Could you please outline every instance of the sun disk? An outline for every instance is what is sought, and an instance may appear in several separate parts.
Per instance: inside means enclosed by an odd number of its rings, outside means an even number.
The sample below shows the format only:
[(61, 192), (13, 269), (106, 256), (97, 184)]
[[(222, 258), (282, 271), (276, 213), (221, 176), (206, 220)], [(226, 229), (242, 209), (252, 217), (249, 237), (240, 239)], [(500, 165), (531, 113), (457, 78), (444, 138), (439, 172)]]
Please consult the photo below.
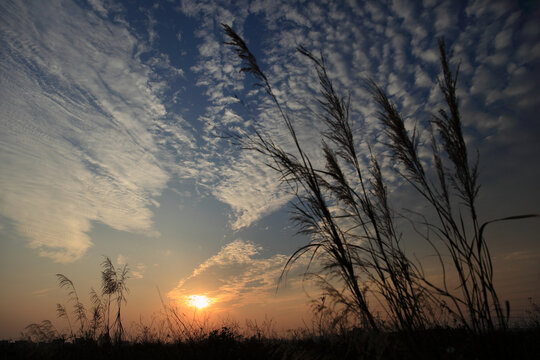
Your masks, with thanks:
[(211, 301), (209, 298), (203, 295), (192, 295), (187, 298), (187, 304), (190, 306), (195, 307), (198, 309), (202, 309), (210, 305)]

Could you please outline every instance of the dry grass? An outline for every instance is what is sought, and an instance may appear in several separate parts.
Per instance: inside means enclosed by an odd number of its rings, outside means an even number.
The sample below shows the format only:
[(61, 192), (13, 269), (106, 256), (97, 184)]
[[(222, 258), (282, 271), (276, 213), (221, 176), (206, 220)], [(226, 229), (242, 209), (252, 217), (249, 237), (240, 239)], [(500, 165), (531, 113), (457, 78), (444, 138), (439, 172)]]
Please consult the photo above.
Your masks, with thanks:
[[(121, 310), (122, 304), (127, 302), (126, 294), (129, 290), (126, 284), (128, 277), (128, 268), (126, 263), (121, 269), (116, 269), (109, 258), (105, 257), (102, 263), (101, 280), (101, 295), (92, 288), (90, 292), (91, 306), (88, 311), (80, 299), (74, 284), (68, 277), (62, 274), (56, 274), (58, 281), (59, 287), (68, 290), (68, 302), (72, 303), (73, 309), (72, 313), (80, 327), (74, 331), (68, 306), (57, 303), (57, 317), (66, 320), (70, 333), (59, 332), (49, 320), (27, 326), (21, 337), (30, 341), (39, 342), (56, 340), (69, 341), (98, 341), (102, 343), (109, 343), (113, 341), (120, 344), (124, 339), (124, 327), (122, 323)], [(110, 320), (111, 308), (114, 312), (114, 303), (116, 303), (116, 313), (112, 327)], [(114, 335), (111, 339), (111, 329)]]
[[(270, 136), (259, 131), (231, 135), (244, 148), (260, 152), (295, 196), (293, 220), (298, 227), (298, 232), (309, 235), (311, 241), (293, 253), (285, 266), (284, 273), (303, 255), (322, 262), (322, 268), (312, 275), (321, 286), (327, 303), (334, 309), (339, 308), (342, 313), (335, 319), (356, 317), (358, 326), (375, 330), (385, 328), (394, 330), (417, 331), (440, 325), (436, 313), (445, 312), (455, 319), (457, 325), (477, 334), (508, 327), (509, 304), (503, 309), (493, 283), (493, 267), (488, 247), (483, 235), (485, 227), (494, 221), (515, 220), (539, 215), (521, 215), (479, 223), (476, 204), (479, 189), (477, 160), (471, 162), (463, 136), (456, 89), (457, 75), (450, 68), (444, 40), (439, 40), (439, 47), (442, 75), (437, 82), (446, 102), (446, 109), (439, 109), (430, 122), (432, 163), (437, 172), (432, 176), (420, 159), (418, 135), (415, 128), (410, 134), (396, 106), (376, 83), (369, 79), (364, 82), (380, 110), (378, 116), (387, 138), (385, 146), (401, 169), (397, 174), (415, 189), (419, 197), (436, 217), (432, 221), (422, 214), (410, 220), (418, 233), (430, 244), (440, 261), (443, 280), (440, 285), (429, 281), (418, 261), (413, 261), (403, 250), (402, 232), (395, 224), (396, 212), (388, 196), (387, 185), (376, 157), (371, 151), (370, 139), (361, 139), (368, 144), (369, 153), (359, 155), (350, 117), (350, 100), (338, 94), (329, 77), (323, 55), (316, 56), (301, 46), (297, 50), (311, 61), (316, 70), (320, 86), (318, 119), (327, 127), (321, 134), (325, 168), (315, 168), (309, 154), (304, 149), (291, 119), (275, 96), (269, 81), (245, 43), (228, 25), (223, 25), (228, 41), (242, 61), (241, 71), (254, 76), (276, 106), (294, 145), (294, 152), (282, 148)], [(386, 314), (382, 322), (376, 318), (367, 298), (371, 295), (380, 302)], [(449, 274), (456, 274), (459, 291), (455, 291), (447, 286)], [(370, 158), (369, 169), (362, 167), (360, 158)], [(443, 262), (443, 255), (451, 258), (450, 264)]]
[[(429, 359), (503, 359), (510, 358), (533, 359), (540, 350), (540, 342), (534, 340), (540, 336), (537, 320), (538, 308), (532, 304), (531, 318), (525, 322), (533, 327), (503, 332), (492, 332), (485, 334), (474, 334), (464, 329), (447, 328), (407, 331), (374, 331), (356, 327), (340, 312), (336, 312), (325, 303), (325, 297), (313, 304), (316, 315), (312, 323), (301, 328), (278, 334), (275, 322), (267, 317), (263, 322), (247, 321), (243, 327), (237, 322), (230, 320), (212, 321), (207, 317), (186, 316), (179, 308), (164, 304), (162, 311), (145, 322), (142, 318), (135, 324), (122, 331), (122, 337), (107, 338), (106, 313), (107, 292), (103, 290), (96, 308), (96, 293), (92, 292), (92, 311), (79, 318), (84, 319), (79, 330), (60, 331), (48, 320), (29, 325), (22, 335), (22, 339), (14, 342), (0, 341), (0, 356), (6, 359), (144, 359), (149, 358), (172, 359)], [(68, 290), (69, 301), (73, 303), (73, 314), (77, 317), (78, 309), (86, 309), (76, 294), (75, 286), (67, 277), (58, 275), (60, 286)], [(126, 277), (105, 263), (101, 275), (106, 271), (106, 279), (122, 280), (124, 289)], [(98, 314), (100, 320), (96, 322), (87, 314)], [(65, 316), (67, 321), (69, 314), (64, 307)]]

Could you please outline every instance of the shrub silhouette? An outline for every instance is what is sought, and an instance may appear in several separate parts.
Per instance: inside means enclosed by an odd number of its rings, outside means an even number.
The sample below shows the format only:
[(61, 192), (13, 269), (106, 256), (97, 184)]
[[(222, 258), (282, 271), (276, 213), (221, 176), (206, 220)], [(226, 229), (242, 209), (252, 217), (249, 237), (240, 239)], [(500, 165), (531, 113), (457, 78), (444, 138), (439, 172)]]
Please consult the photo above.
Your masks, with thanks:
[[(536, 215), (523, 215), (493, 220), (480, 225), (476, 204), (478, 193), (478, 161), (471, 161), (463, 136), (456, 88), (458, 71), (451, 72), (444, 39), (438, 41), (442, 74), (437, 82), (447, 104), (429, 121), (431, 158), (436, 171), (432, 174), (420, 160), (418, 135), (416, 128), (409, 134), (401, 114), (382, 89), (372, 80), (366, 79), (365, 84), (379, 108), (378, 118), (383, 126), (387, 140), (384, 144), (400, 167), (398, 175), (414, 188), (435, 216), (433, 221), (420, 214), (420, 221), (412, 221), (415, 229), (425, 228), (425, 234), (418, 232), (431, 246), (438, 257), (443, 277), (442, 285), (432, 282), (425, 276), (421, 263), (412, 260), (403, 250), (401, 234), (395, 223), (395, 211), (389, 202), (386, 184), (378, 161), (369, 146), (369, 153), (359, 155), (350, 117), (350, 99), (338, 95), (329, 76), (323, 55), (316, 56), (303, 47), (297, 47), (299, 53), (311, 60), (316, 70), (320, 88), (318, 117), (327, 128), (321, 134), (325, 165), (323, 169), (316, 168), (300, 142), (291, 118), (276, 97), (268, 79), (244, 41), (230, 26), (222, 24), (228, 41), (242, 61), (241, 71), (254, 76), (276, 107), (295, 147), (294, 154), (281, 147), (270, 136), (259, 130), (251, 134), (237, 133), (231, 135), (243, 148), (256, 151), (266, 156), (270, 165), (295, 194), (293, 219), (301, 233), (308, 234), (312, 240), (292, 253), (285, 266), (282, 277), (301, 256), (310, 255), (310, 264), (316, 257), (322, 264), (320, 271), (313, 275), (322, 287), (326, 299), (344, 306), (344, 315), (355, 314), (363, 326), (379, 330), (384, 323), (377, 320), (367, 298), (372, 295), (381, 303), (386, 313), (386, 323), (397, 330), (421, 330), (438, 324), (437, 312), (443, 309), (458, 321), (459, 325), (477, 333), (507, 328), (510, 304), (504, 310), (493, 283), (493, 266), (488, 247), (483, 235), (486, 225), (493, 222), (531, 217)], [(458, 292), (448, 288), (447, 279), (452, 274), (457, 278)], [(360, 159), (363, 155), (370, 159), (369, 169), (362, 168)], [(450, 255), (453, 270), (449, 271), (442, 255)]]

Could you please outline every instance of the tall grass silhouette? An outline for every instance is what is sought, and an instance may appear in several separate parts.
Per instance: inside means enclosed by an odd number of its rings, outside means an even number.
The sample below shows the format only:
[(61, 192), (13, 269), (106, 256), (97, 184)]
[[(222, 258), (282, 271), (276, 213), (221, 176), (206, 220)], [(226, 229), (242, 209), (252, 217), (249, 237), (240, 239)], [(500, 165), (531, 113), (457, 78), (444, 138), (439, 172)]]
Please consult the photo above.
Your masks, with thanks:
[(116, 315), (113, 325), (116, 329), (114, 335), (114, 339), (117, 343), (121, 341), (124, 330), (121, 318), (121, 311), (122, 303), (128, 302), (126, 296), (129, 291), (126, 285), (126, 281), (128, 278), (128, 268), (126, 263), (121, 269), (116, 269), (109, 258), (107, 256), (103, 261), (101, 275), (102, 280), (101, 284), (102, 296), (106, 298), (106, 303), (102, 305), (106, 311), (105, 326), (105, 336), (110, 339), (110, 320), (111, 300), (116, 301)]
[[(95, 341), (102, 343), (119, 343), (123, 342), (124, 328), (121, 314), (122, 304), (127, 302), (127, 294), (129, 290), (126, 283), (129, 269), (126, 264), (117, 270), (109, 258), (105, 257), (101, 265), (101, 295), (91, 288), (90, 293), (91, 307), (88, 311), (80, 299), (74, 284), (65, 274), (56, 274), (59, 287), (68, 290), (68, 301), (72, 303), (73, 313), (78, 324), (78, 330), (74, 331), (68, 306), (57, 303), (57, 317), (65, 319), (69, 328), (69, 336), (57, 331), (49, 320), (27, 326), (23, 333), (23, 337), (39, 342), (59, 338), (72, 341), (76, 340)], [(114, 303), (116, 303), (116, 314), (111, 327), (111, 308), (114, 312)], [(114, 335), (111, 337), (111, 330)]]
[[(492, 260), (484, 235), (485, 227), (492, 222), (527, 218), (538, 215), (521, 215), (480, 223), (476, 204), (479, 190), (478, 177), (478, 162), (471, 160), (464, 140), (456, 88), (458, 71), (451, 71), (444, 39), (438, 41), (442, 74), (437, 83), (447, 106), (440, 109), (429, 123), (431, 134), (430, 151), (436, 174), (426, 170), (419, 156), (419, 140), (416, 128), (411, 133), (407, 131), (403, 117), (384, 91), (372, 79), (365, 79), (365, 85), (379, 108), (378, 117), (387, 139), (384, 144), (399, 167), (397, 175), (411, 185), (435, 216), (420, 215), (420, 220), (410, 219), (418, 232), (431, 246), (438, 257), (443, 277), (442, 285), (429, 280), (418, 261), (414, 261), (404, 252), (402, 234), (395, 221), (396, 213), (388, 197), (387, 184), (378, 161), (370, 146), (370, 139), (362, 139), (368, 143), (369, 153), (358, 153), (350, 111), (350, 99), (339, 95), (329, 77), (324, 55), (317, 56), (301, 46), (296, 50), (311, 61), (316, 70), (320, 88), (317, 100), (321, 108), (317, 116), (327, 128), (321, 134), (325, 168), (315, 168), (309, 154), (305, 151), (290, 117), (276, 97), (268, 79), (244, 41), (230, 26), (222, 24), (230, 45), (242, 61), (240, 71), (252, 75), (277, 108), (294, 146), (294, 153), (284, 149), (260, 129), (252, 133), (236, 133), (231, 135), (243, 148), (259, 152), (267, 158), (267, 162), (293, 191), (296, 198), (292, 220), (297, 224), (299, 233), (310, 235), (310, 242), (296, 250), (287, 261), (282, 276), (301, 256), (310, 256), (310, 265), (315, 258), (323, 265), (314, 276), (321, 286), (327, 301), (344, 306), (342, 316), (355, 315), (362, 326), (376, 330), (386, 327), (398, 330), (421, 330), (440, 324), (438, 314), (443, 309), (462, 326), (476, 334), (508, 327), (509, 303), (503, 309), (494, 285)], [(378, 320), (368, 300), (372, 296), (381, 304), (386, 314), (384, 321)], [(457, 278), (458, 290), (449, 288), (447, 278), (453, 275)], [(369, 158), (370, 165), (367, 169), (362, 166), (361, 157)], [(451, 272), (443, 259), (444, 255), (450, 255)]]

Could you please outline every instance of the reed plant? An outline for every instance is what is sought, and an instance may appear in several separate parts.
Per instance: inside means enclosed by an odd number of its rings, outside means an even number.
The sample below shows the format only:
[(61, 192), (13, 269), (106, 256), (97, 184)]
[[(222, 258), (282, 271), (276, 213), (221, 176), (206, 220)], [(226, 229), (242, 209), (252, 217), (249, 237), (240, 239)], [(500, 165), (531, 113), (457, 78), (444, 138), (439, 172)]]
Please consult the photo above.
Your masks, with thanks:
[(115, 342), (121, 342), (124, 331), (121, 316), (121, 312), (122, 304), (127, 302), (127, 298), (126, 296), (129, 291), (126, 285), (126, 282), (128, 278), (128, 268), (126, 263), (121, 269), (116, 269), (109, 258), (106, 256), (102, 263), (101, 280), (102, 278), (101, 284), (102, 296), (106, 298), (105, 306), (104, 308), (106, 312), (105, 323), (105, 336), (110, 339), (110, 332), (111, 328), (110, 323), (110, 319), (111, 301), (116, 301), (116, 314), (113, 325), (116, 329), (114, 335)]
[[(350, 98), (339, 95), (328, 74), (326, 61), (322, 53), (317, 56), (301, 46), (297, 48), (299, 53), (310, 60), (316, 71), (320, 88), (317, 100), (321, 108), (316, 117), (325, 125), (321, 145), (325, 166), (318, 169), (302, 145), (290, 116), (277, 98), (269, 81), (244, 41), (230, 26), (223, 24), (228, 43), (242, 61), (240, 72), (252, 75), (274, 104), (287, 130), (295, 151), (285, 150), (269, 135), (258, 129), (251, 133), (235, 133), (229, 135), (245, 149), (253, 150), (265, 156), (267, 164), (279, 174), (281, 180), (295, 196), (292, 219), (298, 227), (298, 232), (309, 235), (310, 241), (292, 254), (284, 267), (282, 278), (299, 257), (310, 256), (307, 272), (315, 258), (322, 266), (311, 274), (321, 287), (327, 303), (334, 307), (339, 305), (343, 316), (355, 315), (363, 327), (375, 330), (386, 328), (409, 331), (421, 330), (438, 325), (438, 313), (444, 309), (462, 326), (476, 334), (508, 327), (509, 303), (503, 309), (494, 285), (492, 260), (484, 235), (485, 227), (492, 222), (527, 218), (539, 215), (521, 215), (480, 223), (476, 204), (479, 190), (477, 161), (471, 161), (463, 135), (458, 99), (456, 94), (457, 72), (450, 69), (446, 46), (443, 38), (438, 42), (442, 74), (437, 83), (446, 103), (446, 108), (440, 109), (430, 122), (432, 163), (436, 172), (427, 171), (419, 155), (419, 138), (416, 128), (411, 132), (407, 131), (404, 119), (385, 92), (371, 79), (365, 79), (365, 85), (379, 109), (378, 117), (387, 139), (383, 144), (389, 151), (397, 165), (397, 175), (411, 185), (435, 215), (434, 219), (421, 214), (419, 219), (410, 219), (415, 229), (422, 227), (424, 231), (418, 231), (431, 246), (438, 257), (443, 278), (442, 284), (436, 284), (427, 277), (420, 263), (404, 252), (402, 230), (396, 224), (397, 213), (392, 206), (381, 167), (366, 138), (368, 153), (359, 153), (350, 108)], [(383, 320), (374, 316), (374, 307), (367, 301), (374, 297), (382, 306), (386, 315)], [(458, 291), (449, 288), (447, 278), (453, 274), (457, 275)], [(449, 254), (453, 271), (449, 271), (442, 257)], [(363, 167), (361, 158), (369, 158), (369, 168)]]
[[(73, 302), (74, 312), (79, 323), (79, 334), (84, 334), (87, 321), (86, 310), (79, 298), (76, 289), (72, 281), (63, 274), (56, 274), (59, 286), (68, 290), (69, 300)], [(74, 336), (68, 312), (63, 304), (57, 304), (57, 316), (61, 318), (65, 318), (67, 320), (70, 330), (70, 335)]]
[[(126, 264), (117, 270), (109, 258), (105, 257), (101, 265), (101, 295), (91, 288), (90, 293), (91, 308), (87, 309), (80, 299), (74, 284), (65, 274), (56, 274), (59, 287), (68, 290), (69, 302), (73, 303), (73, 313), (79, 326), (78, 330), (74, 331), (69, 308), (62, 304), (57, 303), (57, 316), (66, 320), (69, 328), (69, 335), (62, 334), (55, 329), (50, 321), (46, 320), (38, 324), (31, 324), (25, 329), (24, 336), (39, 341), (49, 340), (60, 338), (72, 341), (78, 340), (97, 341), (104, 343), (114, 342), (119, 343), (123, 341), (124, 335), (124, 328), (121, 315), (122, 305), (126, 303), (129, 290), (126, 284), (129, 270)], [(111, 327), (110, 314), (116, 302), (116, 314)], [(111, 329), (114, 333), (111, 338)]]

